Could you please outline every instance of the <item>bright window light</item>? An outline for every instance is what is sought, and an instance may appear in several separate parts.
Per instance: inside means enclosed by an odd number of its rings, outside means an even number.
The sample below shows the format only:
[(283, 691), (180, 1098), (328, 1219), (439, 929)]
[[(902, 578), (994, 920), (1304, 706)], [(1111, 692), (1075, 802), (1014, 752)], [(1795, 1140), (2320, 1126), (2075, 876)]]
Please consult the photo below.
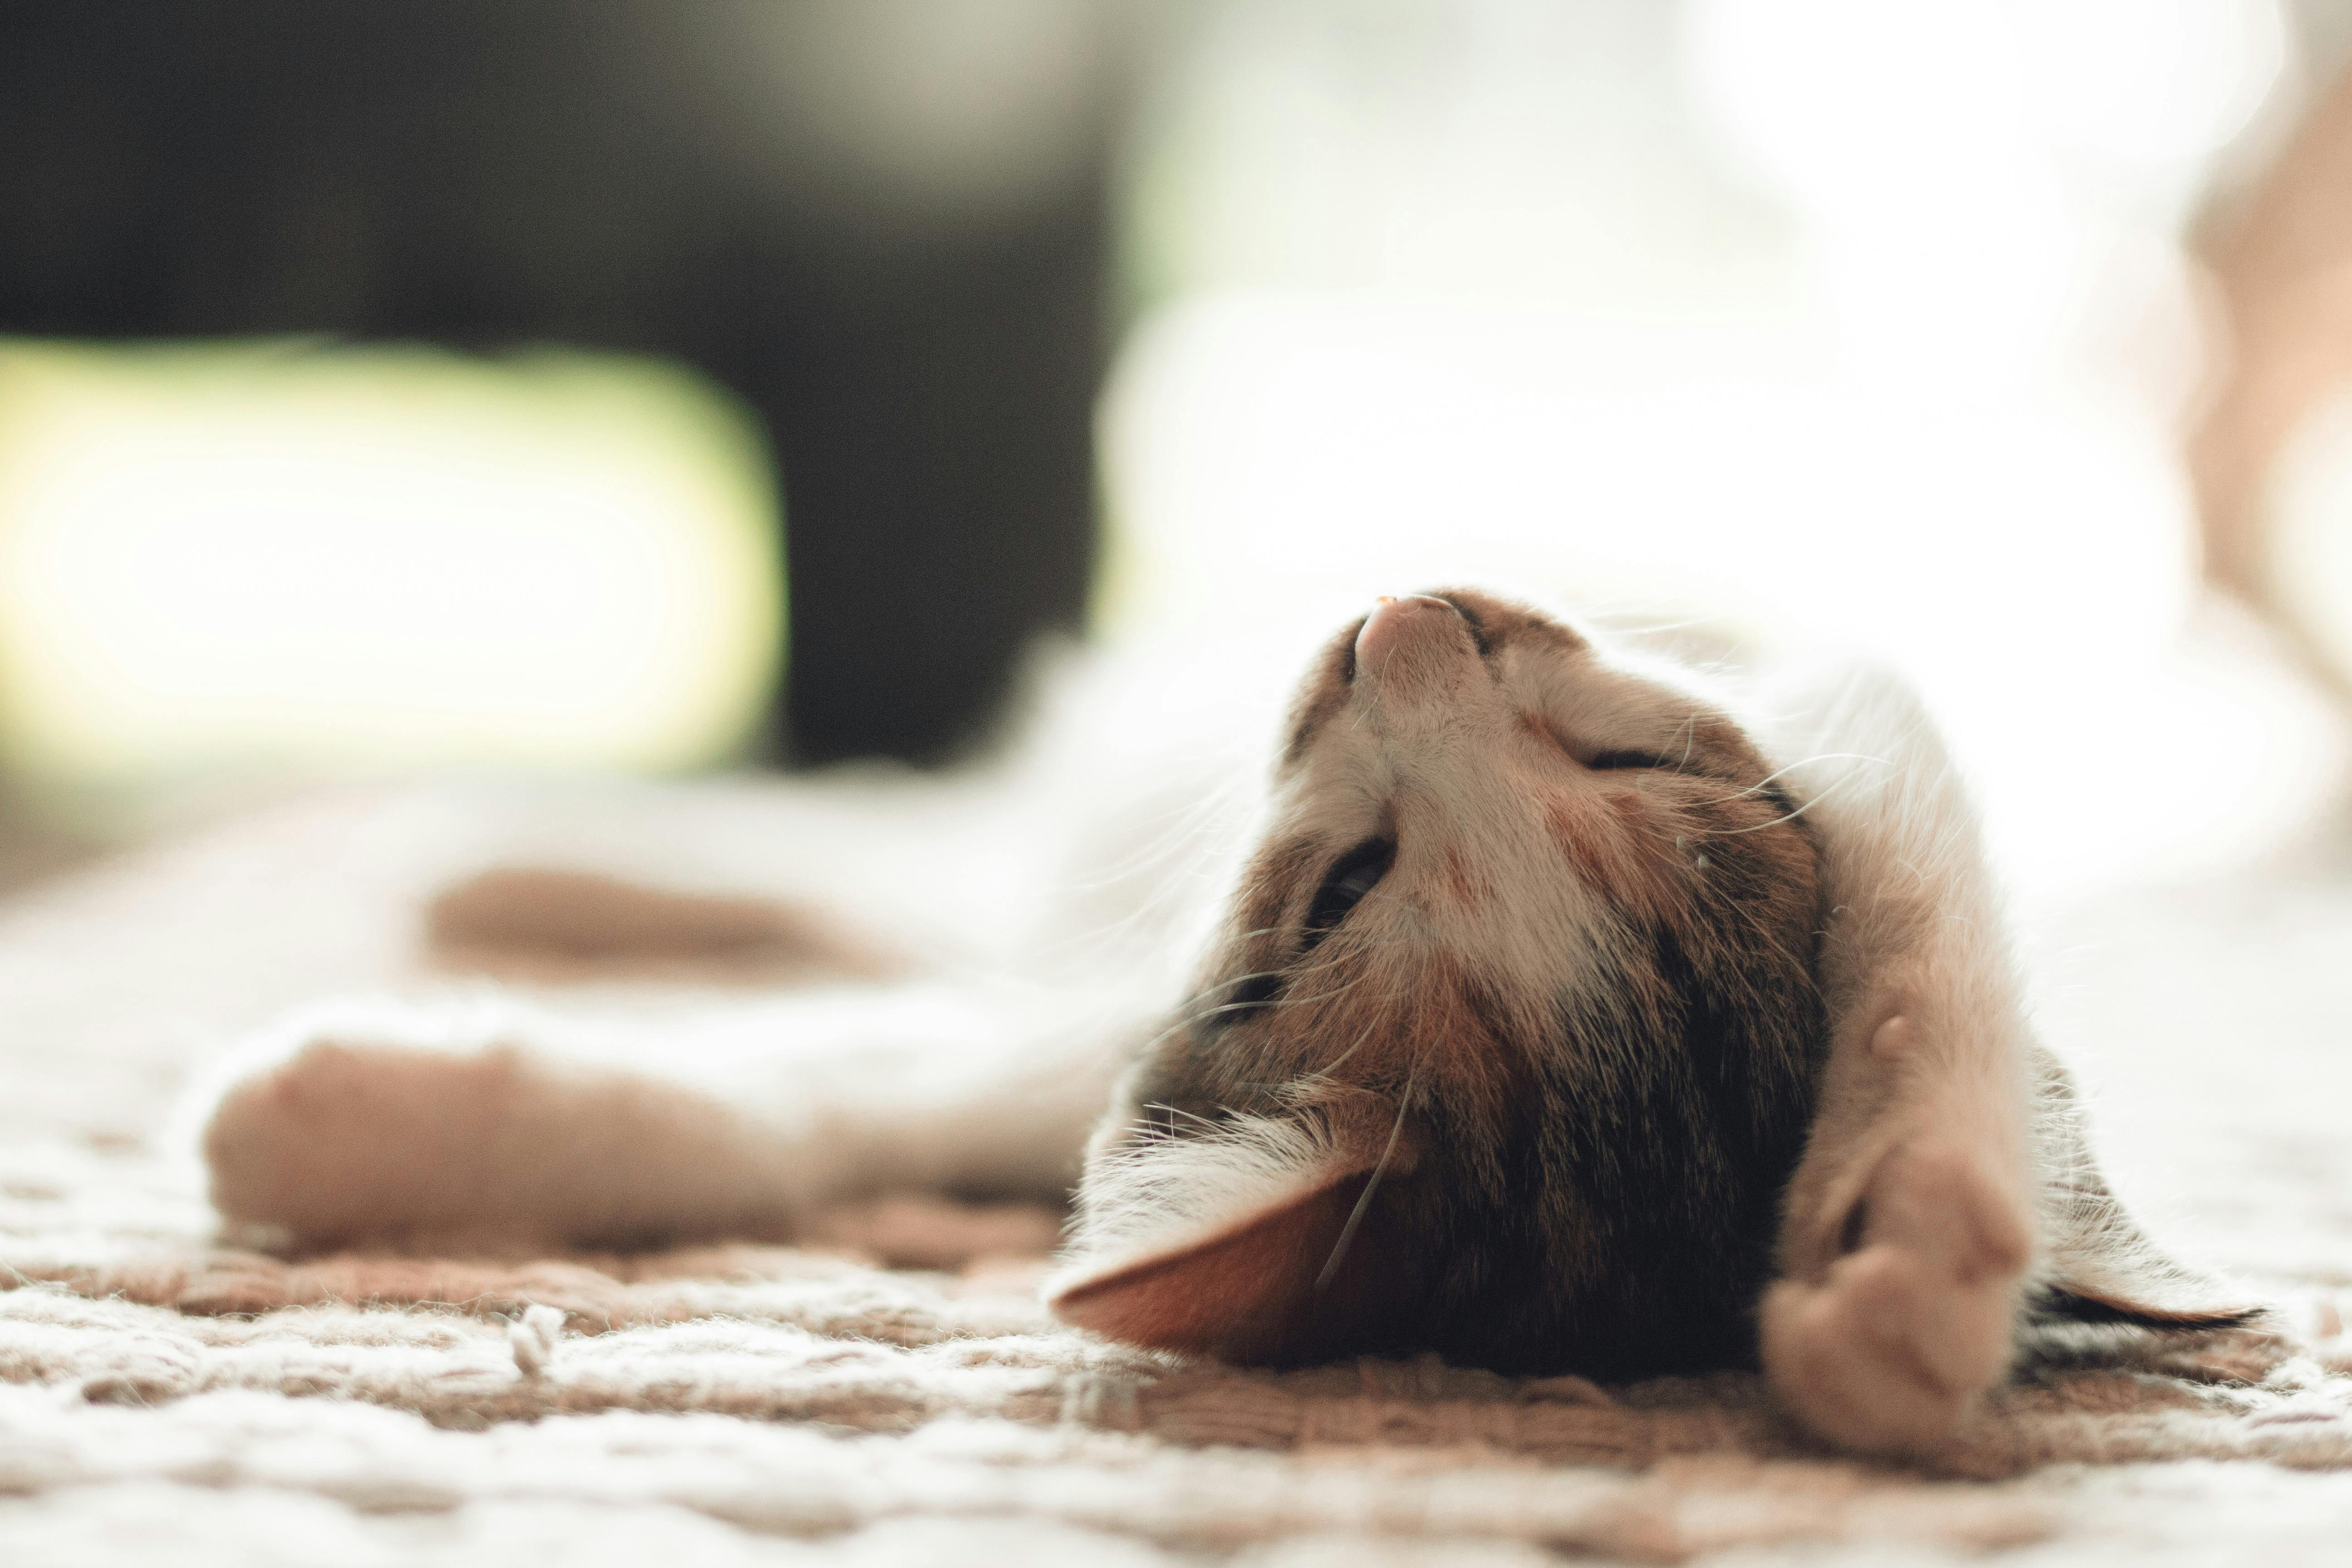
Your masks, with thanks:
[(680, 769), (728, 757), (753, 732), (772, 679), (782, 621), (775, 494), (757, 433), (724, 395), (678, 368), (570, 352), (490, 362), (415, 349), (321, 349), (299, 343), (110, 349), (0, 342), (0, 736), (14, 764), (37, 783), (110, 789), (261, 771), (368, 772), (455, 764)]
[[(1570, 7), (1527, 0), (1269, 0), (1224, 8), (1146, 128), (1130, 187), (1131, 272), (1152, 304), (1126, 344), (1101, 411), (1108, 542), (1096, 620), (1109, 637), (1211, 647), (1274, 625), (1339, 622), (1379, 593), (1486, 579), (1617, 609), (1647, 622), (1706, 621), (1766, 646), (1845, 645), (1899, 666), (1923, 688), (1979, 788), (2003, 865), (2031, 893), (2054, 893), (2243, 860), (2326, 808), (2346, 752), (2342, 726), (2252, 633), (2202, 601), (2177, 424), (2205, 363), (2195, 276), (2179, 226), (2206, 168), (2286, 70), (2286, 37), (2273, 0), (1874, 5), (1866, 0), (1601, 0)], [(2134, 789), (2116, 770), (2122, 758), (2196, 759), (2194, 791)], [(2101, 107), (2086, 121), (2053, 110), (2079, 92)]]

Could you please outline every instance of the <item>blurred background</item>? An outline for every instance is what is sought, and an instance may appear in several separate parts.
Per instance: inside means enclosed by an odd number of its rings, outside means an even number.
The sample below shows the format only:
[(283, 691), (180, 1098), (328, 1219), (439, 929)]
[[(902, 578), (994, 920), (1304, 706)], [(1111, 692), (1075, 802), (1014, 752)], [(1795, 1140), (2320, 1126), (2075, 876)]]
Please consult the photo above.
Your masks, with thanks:
[(184, 802), (324, 778), (455, 768), (694, 770), (959, 757), (989, 731), (1041, 634), (1142, 650), (1328, 629), (1378, 593), (1468, 580), (1570, 595), (1649, 626), (1706, 626), (1760, 646), (1869, 647), (1921, 681), (1982, 787), (2008, 864), (2032, 890), (2069, 890), (2275, 855), (2337, 808), (2352, 616), (2352, 8), (2315, 0), (0, 0), (0, 879), (141, 832)]

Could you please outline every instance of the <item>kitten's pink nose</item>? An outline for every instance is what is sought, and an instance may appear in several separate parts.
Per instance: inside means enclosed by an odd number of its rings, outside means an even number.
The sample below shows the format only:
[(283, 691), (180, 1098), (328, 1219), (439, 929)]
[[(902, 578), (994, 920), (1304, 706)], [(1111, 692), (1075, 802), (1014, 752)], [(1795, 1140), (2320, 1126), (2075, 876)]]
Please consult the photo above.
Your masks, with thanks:
[(1355, 643), (1358, 668), (1376, 669), (1403, 648), (1424, 644), (1440, 636), (1462, 643), (1461, 628), (1467, 625), (1459, 610), (1444, 600), (1428, 595), (1412, 595), (1400, 598), (1383, 597), (1365, 622)]

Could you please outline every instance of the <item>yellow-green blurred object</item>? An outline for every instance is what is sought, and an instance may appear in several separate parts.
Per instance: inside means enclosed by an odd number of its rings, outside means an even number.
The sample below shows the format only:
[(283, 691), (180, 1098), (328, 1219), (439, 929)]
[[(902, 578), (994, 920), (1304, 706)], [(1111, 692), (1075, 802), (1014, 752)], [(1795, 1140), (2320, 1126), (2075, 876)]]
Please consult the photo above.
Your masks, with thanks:
[(104, 348), (0, 341), (0, 742), (12, 766), (37, 785), (112, 789), (226, 772), (379, 772), (451, 763), (682, 770), (737, 753), (758, 725), (777, 671), (783, 617), (777, 500), (762, 439), (746, 415), (710, 383), (668, 363), (564, 351), (485, 361), (421, 348), (343, 349), (293, 342)]

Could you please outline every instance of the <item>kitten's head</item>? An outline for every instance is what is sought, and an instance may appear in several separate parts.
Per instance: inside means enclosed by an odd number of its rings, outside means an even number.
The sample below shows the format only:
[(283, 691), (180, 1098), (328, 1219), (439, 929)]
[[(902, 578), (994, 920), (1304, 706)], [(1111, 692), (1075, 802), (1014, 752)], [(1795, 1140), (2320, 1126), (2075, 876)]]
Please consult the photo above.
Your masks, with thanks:
[(1803, 1145), (1824, 1029), (1812, 969), (1821, 914), (1810, 831), (1743, 728), (1678, 678), (1643, 668), (1555, 617), (1484, 594), (1454, 591), (1386, 601), (1328, 643), (1297, 694), (1276, 772), (1271, 816), (1187, 1005), (1136, 1061), (1088, 1153), (1076, 1257), (1053, 1293), (1064, 1318), (1134, 1342), (1278, 1364), (1371, 1351), (1431, 1349), (1480, 1365), (1617, 1374), (1744, 1362), (1752, 1356), (1751, 1310), (1769, 1270), (1776, 1203)]

